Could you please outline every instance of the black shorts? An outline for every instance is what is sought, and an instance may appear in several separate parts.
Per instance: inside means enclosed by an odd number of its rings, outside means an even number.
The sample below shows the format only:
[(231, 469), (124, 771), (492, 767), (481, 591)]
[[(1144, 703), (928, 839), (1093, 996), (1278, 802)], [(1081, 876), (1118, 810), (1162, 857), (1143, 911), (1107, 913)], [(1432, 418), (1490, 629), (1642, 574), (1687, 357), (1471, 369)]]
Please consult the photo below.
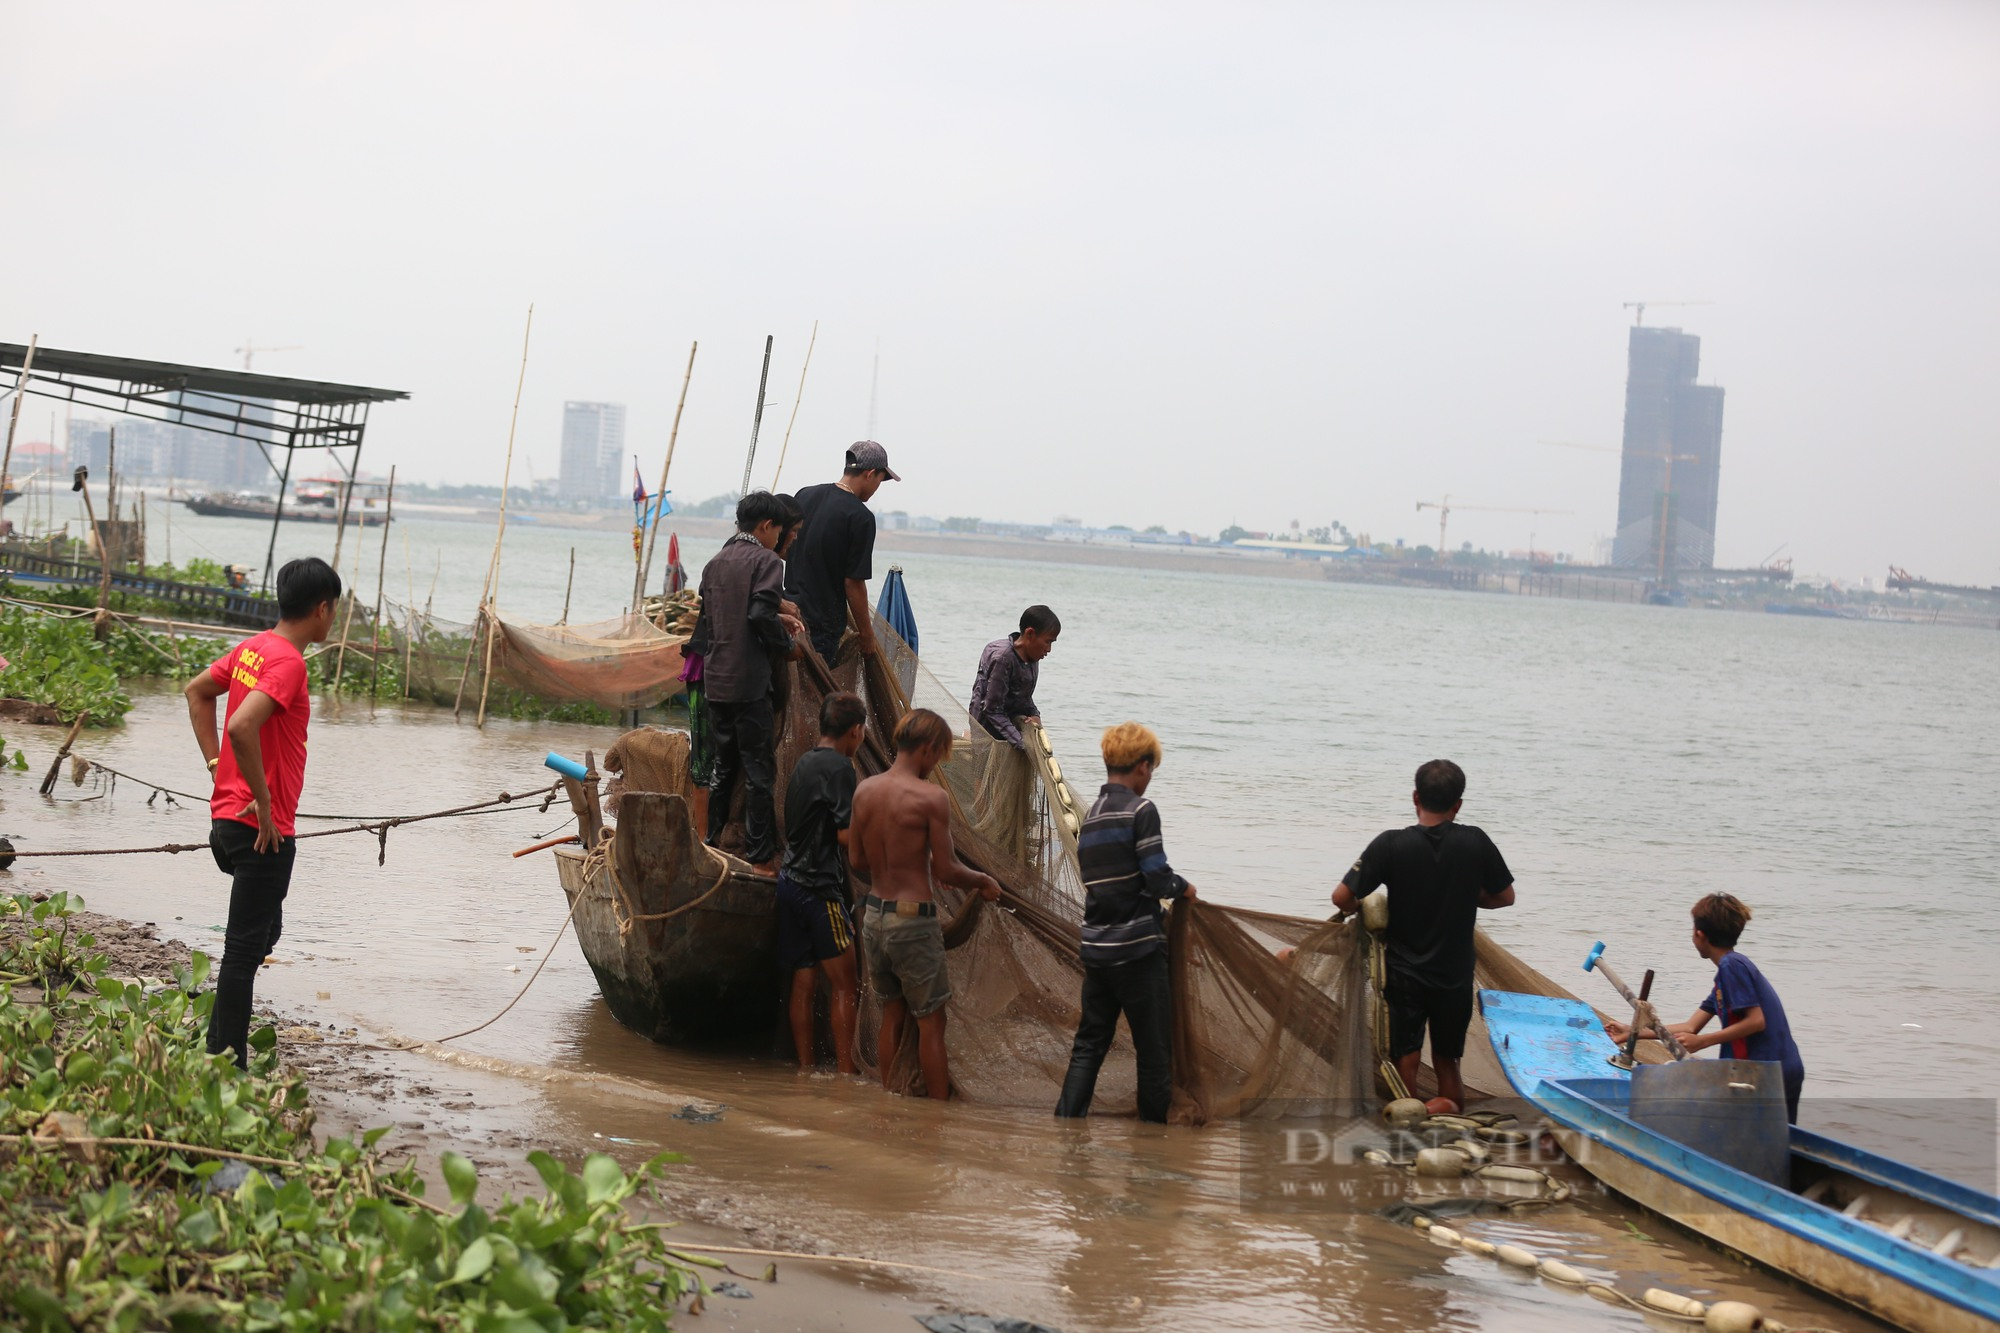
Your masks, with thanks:
[(1390, 1058), (1395, 1059), (1422, 1050), (1427, 1026), (1434, 1060), (1457, 1060), (1462, 1058), (1473, 1007), (1473, 986), (1441, 988), (1391, 975), (1383, 992), (1390, 1019)]
[(824, 961), (846, 954), (854, 945), (855, 933), (851, 908), (839, 897), (829, 897), (794, 883), (781, 873), (776, 884), (777, 951), (779, 966), (786, 971), (806, 970)]

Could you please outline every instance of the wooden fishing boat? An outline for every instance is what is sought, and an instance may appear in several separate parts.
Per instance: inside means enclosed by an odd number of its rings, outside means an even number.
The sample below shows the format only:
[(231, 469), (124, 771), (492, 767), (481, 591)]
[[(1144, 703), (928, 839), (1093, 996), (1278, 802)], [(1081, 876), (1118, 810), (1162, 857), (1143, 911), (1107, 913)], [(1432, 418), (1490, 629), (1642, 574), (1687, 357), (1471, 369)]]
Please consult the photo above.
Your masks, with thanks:
[(595, 850), (565, 847), (555, 850), (560, 883), (571, 904), (576, 935), (612, 1014), (625, 1026), (663, 1043), (705, 1044), (767, 1034), (779, 1018), (779, 978), (776, 966), (774, 880), (753, 873), (748, 862), (706, 846), (694, 826), (687, 800), (675, 793), (628, 792), (623, 795), (615, 837), (597, 835), (594, 792), (573, 791), (585, 839)]
[[(1702, 1060), (1626, 1071), (1607, 1062), (1616, 1049), (1589, 1006), (1577, 1001), (1485, 989), (1478, 998), (1494, 1052), (1514, 1089), (1552, 1123), (1555, 1136), (1570, 1156), (1603, 1183), (1641, 1205), (1755, 1260), (1913, 1333), (1972, 1333), (2000, 1329), (2000, 1198), (1806, 1130), (1784, 1126), (1782, 1100), (1757, 1106), (1756, 1077), (1775, 1070), (1753, 1062)], [(1755, 1120), (1776, 1110), (1776, 1163), (1762, 1177), (1724, 1158), (1749, 1162), (1743, 1151), (1714, 1145), (1756, 1137)], [(1654, 1115), (1645, 1084), (1660, 1081), (1711, 1084), (1715, 1092), (1690, 1115), (1686, 1097), (1673, 1115)]]

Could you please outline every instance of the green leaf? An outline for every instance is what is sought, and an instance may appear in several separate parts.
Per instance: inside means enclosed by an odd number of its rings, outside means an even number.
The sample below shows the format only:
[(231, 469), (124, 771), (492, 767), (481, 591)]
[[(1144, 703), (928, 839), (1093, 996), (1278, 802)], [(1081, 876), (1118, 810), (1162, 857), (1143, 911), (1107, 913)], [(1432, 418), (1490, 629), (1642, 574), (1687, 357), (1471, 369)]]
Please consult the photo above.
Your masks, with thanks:
[(586, 1158), (582, 1175), (586, 1194), (586, 1202), (592, 1206), (622, 1197), (625, 1184), (625, 1176), (617, 1162), (608, 1155), (593, 1153)]
[(454, 1285), (475, 1281), (482, 1277), (491, 1269), (494, 1259), (494, 1250), (490, 1240), (483, 1236), (476, 1239), (462, 1251), (452, 1276), (445, 1285)]
[(371, 1150), (379, 1141), (392, 1132), (393, 1126), (378, 1126), (364, 1131), (362, 1135), (362, 1148)]
[(249, 1033), (248, 1044), (251, 1049), (259, 1053), (264, 1053), (273, 1050), (277, 1043), (277, 1035), (274, 1026), (267, 1024), (256, 1028)]
[(163, 1257), (134, 1254), (122, 1254), (115, 1263), (119, 1271), (126, 1276), (136, 1278), (148, 1277), (159, 1271), (165, 1262)]
[(545, 1151), (535, 1150), (528, 1154), (527, 1161), (536, 1170), (543, 1182), (545, 1189), (552, 1194), (559, 1190), (561, 1183), (568, 1174), (563, 1166)]
[(193, 950), (190, 956), (190, 989), (199, 990), (210, 974), (212, 964), (210, 957), (200, 950)]
[(13, 1291), (11, 1297), (15, 1307), (28, 1319), (27, 1328), (55, 1333), (71, 1333), (73, 1326), (60, 1300), (37, 1286), (24, 1284)]
[(465, 1157), (455, 1152), (447, 1151), (440, 1158), (441, 1172), (449, 1188), (453, 1201), (462, 1206), (471, 1204), (477, 1192), (477, 1171), (473, 1164)]
[(214, 1242), (221, 1234), (221, 1226), (212, 1210), (204, 1208), (183, 1218), (176, 1229), (176, 1235), (189, 1247), (197, 1249), (205, 1248)]

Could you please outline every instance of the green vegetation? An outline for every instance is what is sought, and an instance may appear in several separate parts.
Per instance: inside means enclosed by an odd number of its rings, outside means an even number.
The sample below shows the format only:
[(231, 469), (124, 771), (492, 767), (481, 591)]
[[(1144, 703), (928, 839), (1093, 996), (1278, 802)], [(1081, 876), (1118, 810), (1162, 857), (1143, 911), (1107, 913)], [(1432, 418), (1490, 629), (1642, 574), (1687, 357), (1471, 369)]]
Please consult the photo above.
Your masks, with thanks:
[(0, 653), (10, 664), (0, 675), (0, 696), (49, 705), (67, 722), (87, 709), (91, 726), (109, 726), (118, 722), (133, 705), (122, 684), (124, 678), (189, 673), (212, 660), (226, 647), (226, 640), (159, 635), (122, 622), (114, 622), (105, 641), (96, 639), (90, 615), (67, 617), (8, 606), (0, 615)]
[[(0, 899), (0, 1231), (0, 1322), (36, 1330), (243, 1329), (501, 1330), (540, 1333), (576, 1328), (665, 1330), (680, 1297), (702, 1290), (698, 1279), (666, 1241), (664, 1224), (632, 1224), (622, 1208), (676, 1158), (664, 1153), (628, 1175), (610, 1157), (591, 1154), (575, 1174), (543, 1152), (528, 1155), (547, 1193), (480, 1207), (473, 1164), (450, 1152), (440, 1162), (452, 1206), (431, 1204), (412, 1164), (387, 1162), (377, 1149), (386, 1128), (314, 1147), (306, 1086), (279, 1067), (273, 1029), (256, 1029), (250, 1071), (203, 1053), (209, 961), (201, 954), (157, 992), (107, 975), (107, 960), (69, 919), (81, 902), (59, 894), (39, 903), (24, 894)], [(17, 987), (31, 982), (46, 988), (42, 1003), (18, 996)]]

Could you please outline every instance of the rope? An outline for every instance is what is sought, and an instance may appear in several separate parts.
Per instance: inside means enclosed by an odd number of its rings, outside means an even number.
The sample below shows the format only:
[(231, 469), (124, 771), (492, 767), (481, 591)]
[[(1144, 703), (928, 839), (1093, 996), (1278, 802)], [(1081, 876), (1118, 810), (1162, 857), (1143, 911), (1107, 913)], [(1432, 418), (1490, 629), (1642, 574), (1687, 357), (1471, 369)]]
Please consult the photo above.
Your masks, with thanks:
[[(102, 762), (77, 755), (71, 755), (71, 785), (80, 785), (84, 777), (94, 770), (127, 780), (156, 793), (206, 805), (211, 797), (176, 789), (129, 773)], [(357, 821), (375, 823), (398, 817), (369, 814), (343, 814), (298, 812), (294, 818), (323, 821)], [(536, 795), (545, 790), (552, 796), (559, 788), (560, 783), (527, 795)]]
[(581, 897), (580, 893), (572, 898), (569, 910), (557, 932), (534, 971), (514, 998), (495, 1015), (473, 1028), (438, 1039), (438, 1045), (472, 1035), (490, 1026), (508, 1013), (528, 991), (540, 975), (569, 926)]
[[(505, 806), (517, 800), (538, 797), (554, 789), (554, 783), (550, 788), (534, 790), (519, 797), (505, 792), (490, 800), (436, 812), (360, 822), (344, 827), (296, 834), (298, 840), (364, 832), (377, 834), (381, 846), (377, 865), (385, 862), (387, 833), (391, 828), (442, 818), (489, 812), (495, 807)], [(208, 842), (195, 843), (168, 843), (155, 846), (82, 850), (16, 851), (9, 854), (18, 857), (64, 857), (121, 855), (155, 853), (175, 854), (209, 849)]]
[(722, 889), (732, 873), (728, 859), (718, 856), (721, 866), (715, 882), (695, 899), (662, 913), (642, 914), (635, 912), (632, 897), (618, 873), (609, 849), (616, 833), (614, 828), (603, 832), (597, 845), (585, 854), (583, 869), (586, 879), (601, 869), (614, 890), (613, 903), (621, 938), (628, 936), (634, 923), (666, 921), (698, 907)]

